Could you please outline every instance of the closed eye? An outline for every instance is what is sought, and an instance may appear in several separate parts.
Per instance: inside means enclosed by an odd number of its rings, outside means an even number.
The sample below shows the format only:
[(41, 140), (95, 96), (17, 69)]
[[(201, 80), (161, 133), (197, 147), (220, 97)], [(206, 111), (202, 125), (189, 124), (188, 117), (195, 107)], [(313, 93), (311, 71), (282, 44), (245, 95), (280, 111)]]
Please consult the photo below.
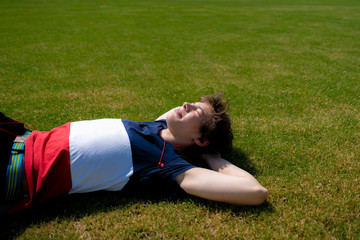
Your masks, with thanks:
[(196, 111), (201, 119), (202, 118), (204, 117), (204, 110), (200, 107), (198, 107), (198, 109)]
[(203, 119), (205, 118), (205, 112), (203, 108), (202, 108), (200, 104), (196, 103), (190, 103), (197, 108), (195, 109), (197, 110), (195, 110), (200, 118)]

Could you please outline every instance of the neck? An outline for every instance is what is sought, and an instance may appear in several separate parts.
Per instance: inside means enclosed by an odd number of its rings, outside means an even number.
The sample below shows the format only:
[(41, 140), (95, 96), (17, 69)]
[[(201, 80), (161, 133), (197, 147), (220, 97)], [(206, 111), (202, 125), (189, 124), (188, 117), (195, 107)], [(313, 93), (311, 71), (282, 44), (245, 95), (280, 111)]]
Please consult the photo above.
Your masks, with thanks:
[(164, 129), (160, 131), (160, 136), (166, 141), (170, 143), (174, 146), (179, 150), (182, 151), (186, 149), (187, 147), (193, 145), (188, 143), (187, 143), (183, 141), (182, 140), (175, 137), (169, 129)]

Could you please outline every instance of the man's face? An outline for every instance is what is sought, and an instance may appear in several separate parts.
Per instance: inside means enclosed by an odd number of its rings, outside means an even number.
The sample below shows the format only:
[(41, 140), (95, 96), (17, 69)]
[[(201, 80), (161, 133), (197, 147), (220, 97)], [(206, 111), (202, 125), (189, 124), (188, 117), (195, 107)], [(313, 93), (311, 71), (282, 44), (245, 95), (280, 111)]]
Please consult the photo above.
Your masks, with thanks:
[(207, 119), (211, 117), (213, 110), (212, 106), (207, 103), (198, 102), (194, 103), (190, 103), (184, 102), (183, 106), (175, 108), (175, 109), (168, 113), (166, 119), (168, 127), (171, 132), (175, 138), (180, 139), (185, 142), (189, 142), (189, 145), (193, 144), (193, 140), (196, 139), (201, 138), (201, 134), (200, 129), (202, 125)]

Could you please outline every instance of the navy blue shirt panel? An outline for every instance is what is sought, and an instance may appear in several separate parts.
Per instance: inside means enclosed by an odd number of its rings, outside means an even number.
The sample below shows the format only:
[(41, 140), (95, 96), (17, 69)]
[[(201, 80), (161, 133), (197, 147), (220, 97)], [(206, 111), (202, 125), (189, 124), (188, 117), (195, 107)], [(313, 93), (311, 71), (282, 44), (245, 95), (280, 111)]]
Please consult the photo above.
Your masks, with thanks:
[(196, 166), (192, 165), (182, 158), (182, 156), (178, 154), (175, 147), (167, 141), (165, 144), (165, 148), (162, 159), (163, 167), (158, 166), (159, 161), (163, 152), (164, 140), (159, 134), (162, 129), (166, 129), (167, 125), (165, 120), (150, 122), (138, 122), (126, 120), (122, 120), (130, 140), (133, 162), (134, 173), (131, 178), (133, 182), (140, 182), (154, 178), (169, 181), (175, 181), (175, 176)]

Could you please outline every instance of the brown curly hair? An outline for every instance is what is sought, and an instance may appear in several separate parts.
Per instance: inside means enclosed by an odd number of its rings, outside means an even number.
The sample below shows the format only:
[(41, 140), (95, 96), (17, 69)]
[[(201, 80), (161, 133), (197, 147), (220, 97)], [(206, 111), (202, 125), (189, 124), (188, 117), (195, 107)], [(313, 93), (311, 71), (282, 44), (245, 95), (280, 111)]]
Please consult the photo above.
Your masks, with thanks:
[(229, 108), (229, 100), (222, 99), (222, 94), (218, 93), (216, 96), (210, 95), (200, 97), (201, 102), (210, 104), (212, 106), (213, 110), (211, 117), (205, 120), (200, 130), (202, 137), (203, 142), (205, 139), (209, 141), (209, 145), (205, 147), (204, 151), (208, 152), (224, 154), (228, 153), (232, 150), (233, 132), (232, 134), (231, 121), (230, 116), (226, 113)]

